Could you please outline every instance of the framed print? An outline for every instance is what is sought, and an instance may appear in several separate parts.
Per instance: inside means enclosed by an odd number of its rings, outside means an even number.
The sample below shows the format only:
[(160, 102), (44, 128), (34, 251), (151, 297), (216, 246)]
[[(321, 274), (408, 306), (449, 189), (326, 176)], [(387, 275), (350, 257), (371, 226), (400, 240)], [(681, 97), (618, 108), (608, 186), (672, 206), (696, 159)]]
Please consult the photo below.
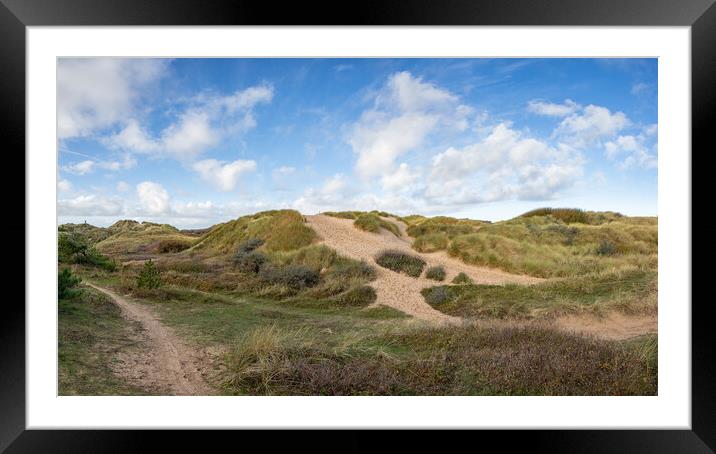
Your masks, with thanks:
[[(692, 148), (706, 148), (713, 93), (716, 10), (709, 1), (657, 5), (638, 2), (509, 2), (510, 9), (484, 3), (365, 5), (348, 14), (274, 8), (247, 2), (204, 8), (197, 2), (134, 4), (3, 1), (3, 101), (7, 150), (25, 149), (25, 307), (14, 303), (3, 318), (2, 447), (13, 453), (53, 448), (75, 451), (103, 445), (131, 451), (166, 433), (136, 429), (361, 429), (335, 435), (351, 450), (366, 449), (368, 429), (477, 429), (496, 442), (511, 428), (518, 443), (561, 452), (581, 451), (714, 452), (713, 341), (706, 304), (692, 301)], [(407, 444), (425, 445), (425, 434), (416, 432)]]

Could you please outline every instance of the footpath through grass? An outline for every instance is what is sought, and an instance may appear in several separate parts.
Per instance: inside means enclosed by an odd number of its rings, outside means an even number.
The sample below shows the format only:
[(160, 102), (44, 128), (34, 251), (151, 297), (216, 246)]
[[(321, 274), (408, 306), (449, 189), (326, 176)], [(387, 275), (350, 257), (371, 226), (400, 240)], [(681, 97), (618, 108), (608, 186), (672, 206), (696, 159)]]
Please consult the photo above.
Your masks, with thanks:
[(59, 395), (133, 395), (146, 394), (143, 390), (114, 375), (110, 365), (118, 352), (130, 352), (138, 347), (133, 344), (130, 334), (132, 327), (121, 315), (120, 310), (108, 297), (91, 289), (84, 288), (72, 297), (67, 299), (60, 299), (58, 304), (59, 316), (58, 335)]

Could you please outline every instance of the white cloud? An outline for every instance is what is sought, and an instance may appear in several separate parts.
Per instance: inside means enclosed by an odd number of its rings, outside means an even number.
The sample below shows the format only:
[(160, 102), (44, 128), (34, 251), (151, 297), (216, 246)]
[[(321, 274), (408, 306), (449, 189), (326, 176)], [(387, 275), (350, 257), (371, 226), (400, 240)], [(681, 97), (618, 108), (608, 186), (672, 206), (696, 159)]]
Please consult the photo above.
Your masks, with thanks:
[(409, 189), (414, 181), (419, 177), (419, 173), (412, 171), (406, 163), (401, 163), (396, 171), (391, 174), (385, 174), (382, 178), (382, 184), (384, 189), (391, 191), (404, 191)]
[(374, 97), (374, 105), (372, 109), (365, 111), (353, 126), (347, 140), (358, 157), (355, 168), (362, 178), (380, 177), (395, 172), (395, 162), (397, 158), (424, 145), (426, 138), (440, 125), (443, 129), (461, 131), (466, 129), (470, 123), (466, 119), (474, 113), (472, 108), (460, 104), (457, 96), (406, 72), (399, 72), (389, 77), (385, 85)]
[(644, 136), (625, 135), (617, 137), (614, 141), (610, 141), (605, 144), (605, 151), (608, 159), (618, 161), (618, 167), (623, 170), (636, 167), (647, 169), (653, 169), (658, 167), (658, 158), (649, 152), (645, 144), (645, 140)]
[(639, 82), (641, 83), (636, 83), (632, 85), (631, 90), (631, 94), (636, 95), (638, 95), (646, 93), (650, 91), (651, 89), (651, 85), (644, 83)]
[(119, 181), (116, 186), (116, 190), (119, 192), (126, 192), (130, 190), (130, 185), (127, 183), (123, 181)]
[(147, 214), (154, 215), (164, 214), (168, 212), (170, 207), (170, 198), (168, 192), (159, 184), (154, 182), (146, 181), (137, 185), (136, 190), (139, 201), (141, 207)]
[(115, 216), (124, 213), (124, 204), (122, 200), (118, 198), (109, 198), (99, 197), (95, 195), (81, 195), (71, 199), (64, 199), (58, 200), (58, 214), (62, 216)]
[(175, 121), (160, 132), (157, 137), (153, 137), (135, 118), (126, 119), (124, 128), (118, 132), (105, 138), (103, 142), (110, 148), (136, 153), (147, 154), (163, 157), (171, 157), (184, 162), (190, 162), (221, 141), (225, 137), (245, 132), (257, 126), (252, 110), (258, 105), (270, 102), (273, 97), (273, 87), (269, 85), (260, 85), (237, 91), (230, 95), (222, 96), (203, 94), (190, 99), (190, 106), (180, 113)]
[(66, 192), (70, 191), (72, 189), (72, 185), (70, 181), (65, 179), (59, 179), (58, 183), (57, 184), (59, 191)]
[(95, 166), (95, 162), (91, 160), (86, 160), (70, 165), (64, 166), (63, 170), (69, 173), (80, 175), (84, 175), (93, 171)]
[(201, 177), (215, 186), (218, 190), (226, 192), (230, 191), (234, 189), (240, 175), (256, 170), (256, 162), (252, 160), (237, 160), (229, 163), (225, 163), (212, 159), (209, 159), (197, 162), (193, 165), (193, 169), (198, 172)]
[(324, 210), (336, 209), (343, 206), (348, 197), (348, 187), (346, 179), (344, 175), (339, 173), (334, 175), (326, 180), (320, 188), (310, 188), (304, 191), (303, 195), (294, 201), (292, 205), (297, 210), (307, 213), (314, 213)]
[(555, 130), (555, 134), (562, 140), (566, 141), (573, 145), (583, 147), (603, 138), (612, 137), (625, 128), (630, 124), (629, 120), (625, 114), (621, 112), (612, 113), (609, 109), (601, 106), (592, 105), (588, 105), (581, 112), (572, 114), (564, 119)]
[(168, 61), (156, 59), (93, 58), (89, 59), (59, 59), (57, 67), (57, 95), (58, 137), (62, 139), (93, 134), (97, 131), (111, 126), (125, 119), (130, 115), (142, 89), (157, 80), (165, 74)]
[(576, 103), (570, 99), (566, 99), (563, 104), (558, 104), (546, 102), (538, 100), (532, 100), (528, 102), (527, 111), (540, 115), (560, 117), (564, 117), (577, 111), (581, 107)]
[(172, 211), (174, 216), (185, 218), (209, 218), (213, 216), (217, 207), (210, 201), (206, 201), (204, 202), (198, 202), (176, 203), (172, 205)]
[(506, 123), (501, 123), (495, 127), (485, 139), (461, 149), (451, 148), (433, 157), (432, 165), (425, 196), (434, 203), (445, 205), (456, 205), (488, 202), (511, 199), (530, 200), (546, 200), (555, 197), (560, 191), (570, 187), (583, 172), (581, 155), (572, 148), (565, 145), (551, 146), (544, 142), (524, 135), (513, 129)]

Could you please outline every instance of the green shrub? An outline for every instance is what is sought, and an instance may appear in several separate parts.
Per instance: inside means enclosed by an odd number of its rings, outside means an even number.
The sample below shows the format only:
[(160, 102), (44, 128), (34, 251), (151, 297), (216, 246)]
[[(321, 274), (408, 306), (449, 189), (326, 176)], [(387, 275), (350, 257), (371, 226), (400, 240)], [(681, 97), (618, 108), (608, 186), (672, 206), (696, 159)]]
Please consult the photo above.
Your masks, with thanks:
[(76, 234), (61, 232), (58, 238), (58, 261), (65, 263), (71, 263), (92, 266), (110, 271), (114, 271), (118, 268), (115, 261), (103, 255), (93, 247), (89, 247), (87, 243), (80, 236)]
[(71, 270), (67, 268), (63, 268), (58, 274), (58, 299), (65, 299), (70, 298), (76, 296), (79, 292), (74, 288), (81, 282), (81, 278), (72, 274)]
[(166, 240), (163, 240), (159, 242), (157, 249), (158, 253), (177, 253), (187, 249), (192, 246), (192, 242), (188, 241), (184, 241), (176, 239), (170, 239)]
[(567, 224), (576, 223), (588, 224), (589, 222), (588, 214), (584, 210), (573, 208), (539, 208), (541, 209), (536, 209), (523, 214), (519, 217), (525, 217), (546, 216), (550, 215), (557, 219), (558, 219)]
[(455, 277), (452, 281), (453, 284), (471, 284), (473, 283), (472, 279), (463, 272), (462, 272), (455, 276)]
[(257, 238), (250, 238), (240, 243), (237, 249), (236, 257), (239, 257), (246, 254), (250, 253), (264, 244), (264, 240)]
[(397, 250), (389, 250), (381, 253), (376, 259), (376, 263), (381, 266), (397, 272), (406, 274), (413, 277), (418, 277), (421, 275), (426, 263), (422, 258), (410, 255)]
[(432, 280), (441, 281), (445, 280), (446, 274), (445, 269), (441, 266), (434, 266), (427, 269), (425, 277)]
[(431, 305), (438, 305), (443, 304), (450, 299), (450, 295), (447, 289), (443, 287), (434, 287), (429, 290), (425, 296), (426, 301)]
[(355, 287), (350, 289), (337, 297), (336, 299), (341, 305), (357, 307), (362, 307), (370, 305), (376, 301), (377, 297), (375, 289), (369, 286), (365, 285), (363, 286)]
[(264, 254), (259, 251), (253, 251), (244, 255), (239, 259), (237, 259), (236, 264), (239, 271), (246, 273), (259, 273), (261, 269), (268, 261), (268, 259), (265, 254)]
[(596, 249), (596, 254), (602, 256), (609, 256), (613, 255), (617, 252), (617, 248), (615, 244), (607, 240), (602, 240)]
[(293, 290), (300, 290), (307, 287), (314, 287), (319, 281), (319, 273), (304, 265), (288, 265), (283, 267), (270, 266), (266, 266), (261, 269), (259, 273), (259, 277), (264, 283), (273, 284), (279, 284), (287, 287)]
[(327, 275), (338, 280), (363, 279), (371, 281), (376, 279), (376, 269), (363, 261), (359, 261), (348, 259), (343, 259), (335, 262), (328, 271)]
[(159, 288), (162, 284), (161, 277), (161, 273), (152, 260), (150, 260), (144, 263), (143, 268), (140, 272), (137, 277), (137, 287), (141, 289), (154, 289)]

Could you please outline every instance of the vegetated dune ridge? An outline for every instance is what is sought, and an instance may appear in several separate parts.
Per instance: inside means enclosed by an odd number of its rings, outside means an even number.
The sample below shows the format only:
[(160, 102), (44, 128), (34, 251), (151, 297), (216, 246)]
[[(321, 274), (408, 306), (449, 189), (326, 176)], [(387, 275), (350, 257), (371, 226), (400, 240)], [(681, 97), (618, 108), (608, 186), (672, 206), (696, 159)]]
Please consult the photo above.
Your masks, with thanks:
[(424, 288), (434, 286), (438, 282), (423, 277), (415, 278), (375, 265), (375, 256), (387, 249), (399, 250), (409, 254), (421, 257), (427, 262), (426, 267), (442, 265), (446, 272), (445, 282), (449, 282), (462, 271), (479, 284), (503, 284), (508, 283), (529, 284), (539, 282), (544, 279), (523, 275), (518, 275), (487, 268), (468, 265), (457, 259), (448, 256), (444, 251), (429, 253), (419, 253), (411, 248), (411, 240), (405, 233), (406, 227), (404, 223), (395, 219), (386, 219), (398, 225), (403, 236), (399, 238), (382, 228), (379, 234), (362, 231), (353, 226), (353, 221), (324, 215), (306, 215), (307, 224), (317, 233), (325, 244), (339, 253), (358, 260), (363, 260), (377, 268), (378, 274), (376, 281), (371, 283), (377, 294), (376, 304), (383, 304), (400, 310), (421, 319), (442, 322), (458, 322), (462, 319), (444, 314), (434, 309), (427, 304), (420, 292)]
[(204, 367), (206, 358), (183, 343), (149, 311), (107, 289), (88, 283), (86, 284), (111, 297), (122, 311), (122, 315), (129, 320), (139, 322), (143, 329), (141, 342), (148, 345), (147, 353), (119, 359), (118, 363), (113, 368), (117, 374), (126, 376), (143, 388), (173, 395), (210, 395), (215, 394), (214, 390), (205, 382), (200, 371)]

